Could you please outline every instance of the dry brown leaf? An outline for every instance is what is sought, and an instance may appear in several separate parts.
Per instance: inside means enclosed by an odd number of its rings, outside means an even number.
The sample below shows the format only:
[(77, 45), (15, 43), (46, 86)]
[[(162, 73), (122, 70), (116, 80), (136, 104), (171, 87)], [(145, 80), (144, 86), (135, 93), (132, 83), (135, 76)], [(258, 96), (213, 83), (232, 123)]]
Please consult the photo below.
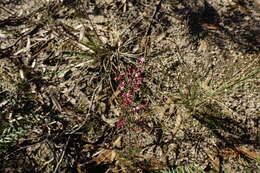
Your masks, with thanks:
[(87, 152), (92, 151), (96, 149), (96, 146), (95, 146), (91, 144), (85, 144), (83, 147), (82, 152)]
[(138, 166), (143, 169), (149, 171), (157, 171), (163, 169), (164, 169), (168, 166), (165, 163), (154, 157), (150, 157), (152, 158), (148, 158), (144, 159), (138, 163)]
[(76, 165), (76, 169), (78, 173), (82, 173), (81, 168), (80, 162), (79, 164), (77, 161)]
[(101, 119), (112, 127), (114, 127), (116, 122), (120, 121), (119, 120), (118, 118), (114, 118), (110, 119), (106, 118), (102, 113), (101, 118)]
[(165, 111), (165, 108), (162, 106), (158, 106), (154, 107), (154, 113), (157, 114), (160, 119), (162, 119), (164, 115)]
[(235, 147), (236, 150), (240, 153), (241, 153), (251, 159), (256, 160), (258, 158), (260, 158), (260, 154), (258, 154), (255, 152), (249, 151), (247, 148), (243, 147)]
[(157, 37), (156, 42), (158, 43), (166, 37), (166, 35), (167, 34), (163, 33), (158, 36)]
[(223, 148), (219, 150), (220, 155), (225, 158), (234, 158), (238, 157), (237, 151), (236, 153), (233, 149), (229, 148)]
[(200, 47), (199, 45), (198, 51), (201, 52), (205, 53), (208, 49), (208, 44), (206, 40), (201, 40), (200, 43)]
[(83, 120), (83, 118), (79, 115), (77, 114), (73, 111), (67, 108), (63, 108), (63, 111), (68, 115), (73, 117), (78, 120)]
[(119, 136), (113, 143), (113, 147), (118, 147), (119, 149), (122, 145), (122, 136)]
[[(155, 106), (154, 108), (154, 112), (159, 115), (159, 117), (158, 115), (159, 119), (163, 119), (166, 114), (166, 110), (167, 112), (167, 115), (172, 115), (175, 111), (175, 106), (171, 98), (169, 97), (167, 97), (167, 98), (164, 105), (160, 106)], [(167, 109), (168, 110), (170, 111), (168, 113)]]
[(98, 165), (102, 163), (111, 163), (115, 160), (116, 156), (116, 150), (104, 149), (103, 149), (99, 151), (94, 155), (98, 155), (93, 158), (93, 159), (96, 163)]
[(220, 166), (220, 159), (214, 154), (209, 150), (211, 149), (205, 148), (204, 149), (204, 150), (210, 159), (210, 161), (214, 167), (215, 169), (219, 170)]
[(98, 113), (103, 114), (105, 112), (106, 108), (106, 104), (104, 102), (100, 102), (98, 106)]
[(180, 127), (182, 121), (182, 117), (180, 113), (178, 114), (177, 115), (174, 129), (172, 131), (171, 129), (172, 136), (175, 136), (177, 132)]
[(206, 30), (220, 30), (220, 26), (219, 26), (216, 24), (208, 24), (204, 23), (206, 24), (202, 24), (202, 27)]

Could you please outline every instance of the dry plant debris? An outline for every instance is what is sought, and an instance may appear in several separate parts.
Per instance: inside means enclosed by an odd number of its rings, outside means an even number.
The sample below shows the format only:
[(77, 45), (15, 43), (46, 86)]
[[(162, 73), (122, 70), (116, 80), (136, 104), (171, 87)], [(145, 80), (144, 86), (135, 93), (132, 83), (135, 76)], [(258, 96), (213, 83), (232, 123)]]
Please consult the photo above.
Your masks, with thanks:
[(0, 172), (118, 172), (128, 173), (137, 172), (171, 172), (181, 170), (201, 170), (205, 172), (260, 172), (260, 36), (260, 25), (259, 0), (177, 0), (173, 1), (161, 0), (8, 0), (1, 0), (0, 6)]

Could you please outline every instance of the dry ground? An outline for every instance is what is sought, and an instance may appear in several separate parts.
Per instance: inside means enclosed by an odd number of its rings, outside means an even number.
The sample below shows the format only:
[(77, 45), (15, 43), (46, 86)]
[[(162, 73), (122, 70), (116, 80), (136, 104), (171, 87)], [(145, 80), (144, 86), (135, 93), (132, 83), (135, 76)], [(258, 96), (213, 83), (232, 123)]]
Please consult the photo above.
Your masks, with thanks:
[[(161, 172), (260, 172), (260, 59), (259, 55), (260, 41), (260, 3), (256, 0), (102, 0), (3, 0), (0, 3), (0, 161), (0, 172)], [(127, 93), (133, 87), (138, 87), (126, 106)], [(140, 83), (133, 82), (138, 79)]]

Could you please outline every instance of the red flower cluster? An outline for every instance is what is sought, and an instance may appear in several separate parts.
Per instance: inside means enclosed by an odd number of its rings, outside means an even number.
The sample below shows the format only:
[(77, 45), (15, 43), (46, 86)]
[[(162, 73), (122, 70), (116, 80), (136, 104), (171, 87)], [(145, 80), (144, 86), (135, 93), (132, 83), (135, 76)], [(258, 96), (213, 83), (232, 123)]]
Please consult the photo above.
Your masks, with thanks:
[[(122, 103), (121, 108), (129, 112), (134, 113), (139, 113), (144, 109), (145, 105), (140, 105), (135, 102), (135, 98), (136, 94), (140, 91), (141, 87), (143, 84), (143, 79), (142, 75), (143, 71), (142, 66), (145, 61), (145, 57), (141, 57), (137, 58), (137, 65), (134, 67), (129, 65), (125, 68), (123, 72), (119, 72), (121, 73), (114, 79), (119, 82), (118, 87), (121, 91), (121, 99)], [(122, 123), (121, 122), (119, 126), (121, 127)], [(122, 119), (120, 122), (123, 121)]]

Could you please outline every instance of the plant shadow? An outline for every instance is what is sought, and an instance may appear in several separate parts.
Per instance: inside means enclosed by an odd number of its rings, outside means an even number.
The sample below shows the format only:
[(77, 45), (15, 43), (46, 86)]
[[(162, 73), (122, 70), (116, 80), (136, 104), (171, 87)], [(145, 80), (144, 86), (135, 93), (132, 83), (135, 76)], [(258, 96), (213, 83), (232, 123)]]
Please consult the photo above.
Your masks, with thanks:
[(186, 23), (188, 27), (191, 42), (197, 45), (199, 40), (206, 38), (216, 44), (219, 48), (223, 50), (227, 49), (226, 42), (231, 42), (235, 44), (236, 48), (243, 53), (257, 53), (260, 49), (260, 39), (256, 36), (260, 34), (260, 25), (257, 21), (256, 8), (254, 4), (252, 8), (248, 2), (242, 1), (233, 6), (229, 6), (223, 7), (223, 11), (218, 10), (211, 5), (210, 1), (204, 0), (199, 0), (191, 3), (188, 1), (184, 1), (180, 2), (181, 7), (172, 6), (172, 10), (173, 16), (178, 18)]
[(246, 120), (243, 122), (238, 121), (240, 120), (236, 120), (227, 116), (222, 112), (219, 111), (218, 107), (217, 107), (213, 105), (206, 105), (204, 109), (197, 111), (193, 113), (193, 117), (210, 130), (214, 136), (221, 140), (223, 146), (232, 146), (249, 144), (250, 145), (257, 145), (257, 132), (253, 128), (248, 126), (245, 122), (247, 122), (247, 118), (245, 117)]

